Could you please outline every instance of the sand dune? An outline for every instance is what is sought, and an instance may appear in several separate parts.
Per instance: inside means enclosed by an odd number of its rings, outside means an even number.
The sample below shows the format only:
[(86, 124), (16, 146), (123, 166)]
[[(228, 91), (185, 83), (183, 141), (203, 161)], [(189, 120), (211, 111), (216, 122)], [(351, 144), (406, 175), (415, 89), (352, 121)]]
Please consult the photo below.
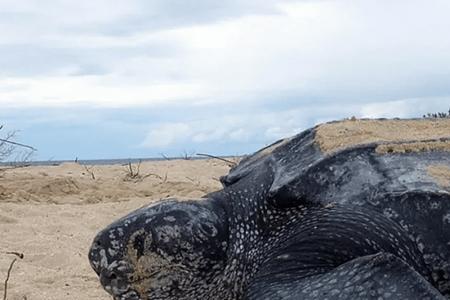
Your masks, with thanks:
[[(228, 172), (229, 168), (226, 163), (216, 160), (173, 160), (169, 161), (149, 162), (142, 163), (138, 175), (132, 178), (128, 167), (119, 165), (93, 166), (85, 167), (75, 163), (68, 163), (57, 166), (37, 166), (0, 171), (0, 278), (1, 282), (0, 293), (3, 297), (3, 285), (10, 263), (15, 257), (4, 253), (11, 250), (24, 253), (25, 257), (15, 263), (8, 286), (8, 300), (26, 300), (87, 299), (104, 300), (111, 299), (102, 289), (95, 274), (90, 268), (87, 258), (87, 251), (96, 232), (117, 218), (136, 208), (169, 196), (198, 197), (221, 188), (218, 178)], [(133, 171), (137, 172), (137, 165), (133, 165)]]

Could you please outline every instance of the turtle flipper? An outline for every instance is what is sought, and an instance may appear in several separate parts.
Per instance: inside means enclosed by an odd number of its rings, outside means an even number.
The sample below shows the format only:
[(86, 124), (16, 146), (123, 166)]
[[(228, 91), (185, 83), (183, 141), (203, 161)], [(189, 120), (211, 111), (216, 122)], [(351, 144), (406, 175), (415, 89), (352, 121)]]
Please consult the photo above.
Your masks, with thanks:
[(318, 275), (296, 278), (294, 272), (270, 274), (270, 281), (268, 277), (269, 271), (261, 269), (266, 275), (262, 277), (257, 276), (249, 285), (245, 299), (251, 300), (262, 299), (296, 300), (301, 299), (395, 299), (434, 299), (447, 299), (441, 294), (425, 279), (402, 260), (391, 254), (382, 252), (377, 254), (360, 257), (347, 262), (328, 272)]

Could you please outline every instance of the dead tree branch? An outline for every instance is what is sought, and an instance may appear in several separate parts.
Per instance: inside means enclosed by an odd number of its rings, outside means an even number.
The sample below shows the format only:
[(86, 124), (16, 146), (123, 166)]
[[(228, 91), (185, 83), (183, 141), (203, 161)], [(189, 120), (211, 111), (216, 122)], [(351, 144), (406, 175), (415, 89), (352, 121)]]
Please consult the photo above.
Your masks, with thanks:
[(4, 253), (14, 255), (21, 259), (25, 258), (24, 257), (24, 254), (23, 253), (11, 251), (12, 252), (6, 252)]
[(190, 152), (192, 153), (189, 153), (185, 150), (184, 150), (181, 157), (184, 160), (191, 160), (194, 153)]
[(1, 139), (0, 137), (0, 142), (9, 144), (18, 146), (22, 147), (27, 148), (33, 151), (37, 151), (37, 149), (31, 146), (24, 144), (16, 142), (14, 142), (10, 140), (6, 139)]
[(160, 153), (160, 154), (163, 158), (164, 159), (169, 161), (170, 159), (171, 161), (171, 158), (167, 156), (163, 153)]
[(84, 165), (84, 168), (88, 174), (90, 174), (92, 179), (95, 180), (96, 180), (96, 178), (93, 170), (93, 166), (88, 167), (87, 165)]
[(133, 165), (130, 161), (128, 164), (124, 164), (125, 168), (125, 172), (126, 172), (124, 180), (126, 181), (130, 181), (139, 182), (149, 177), (153, 177), (159, 179), (164, 184), (167, 180), (167, 171), (164, 176), (164, 177), (155, 173), (153, 173), (141, 174), (141, 173), (140, 169), (142, 160), (138, 160), (140, 161), (135, 165)]
[(230, 167), (234, 167), (238, 164), (237, 163), (230, 160), (225, 159), (220, 157), (208, 154), (201, 153), (197, 153), (196, 155), (215, 159), (220, 160), (226, 162)]
[(7, 296), (8, 282), (14, 265), (17, 260), (19, 257), (19, 259), (23, 259), (24, 257), (23, 253), (15, 252), (6, 252), (6, 254), (12, 254), (17, 256), (18, 258), (15, 258), (12, 261), (8, 269), (6, 278), (4, 282), (4, 291), (3, 300), (7, 300)]
[(127, 177), (131, 179), (135, 179), (140, 177), (140, 170), (141, 160), (139, 160), (138, 164), (134, 168), (132, 164), (130, 161), (127, 165)]
[[(16, 138), (17, 131), (11, 131), (4, 134), (0, 139), (0, 161), (3, 161), (9, 158), (15, 154), (16, 158), (14, 162), (11, 162), (12, 165), (24, 166), (31, 156), (37, 149), (31, 146), (21, 143), (14, 141), (15, 136)], [(17, 146), (28, 149), (25, 151), (16, 151)], [(3, 125), (1, 125), (0, 130), (3, 129)]]

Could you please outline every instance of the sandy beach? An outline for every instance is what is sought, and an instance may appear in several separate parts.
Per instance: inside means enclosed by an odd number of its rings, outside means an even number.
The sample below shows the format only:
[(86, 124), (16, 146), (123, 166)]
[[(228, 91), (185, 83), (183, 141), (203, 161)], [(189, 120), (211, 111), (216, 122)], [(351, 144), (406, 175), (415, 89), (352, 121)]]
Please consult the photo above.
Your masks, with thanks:
[[(132, 176), (128, 165), (85, 166), (74, 163), (67, 163), (57, 166), (34, 166), (11, 169), (1, 169), (0, 174), (0, 282), (0, 296), (4, 293), (4, 283), (10, 264), (16, 256), (4, 253), (12, 251), (24, 254), (24, 258), (17, 260), (12, 269), (7, 291), (9, 300), (35, 300), (84, 299), (107, 300), (112, 299), (101, 289), (96, 275), (90, 268), (87, 257), (87, 252), (92, 239), (98, 231), (119, 217), (146, 204), (168, 197), (198, 198), (205, 194), (221, 188), (219, 177), (227, 173), (229, 169), (227, 163), (217, 160), (176, 160), (144, 162), (140, 165), (138, 175)], [(133, 164), (133, 174), (137, 173), (137, 164)]]

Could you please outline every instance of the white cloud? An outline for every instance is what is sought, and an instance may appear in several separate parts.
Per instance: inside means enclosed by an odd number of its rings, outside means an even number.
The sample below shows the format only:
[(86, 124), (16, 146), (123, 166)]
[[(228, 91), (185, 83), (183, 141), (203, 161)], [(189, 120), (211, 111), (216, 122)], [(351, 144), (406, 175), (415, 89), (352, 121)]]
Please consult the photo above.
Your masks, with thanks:
[[(227, 8), (216, 22), (205, 17), (210, 12), (218, 13), (216, 7), (203, 2), (204, 10), (188, 23), (174, 26), (140, 28), (135, 31), (130, 27), (125, 35), (112, 35), (103, 31), (102, 24), (114, 27), (134, 18), (161, 14), (169, 9), (165, 3), (153, 1), (148, 6), (137, 0), (111, 6), (108, 1), (95, 2), (51, 1), (39, 2), (30, 0), (1, 2), (0, 9), (5, 14), (20, 14), (34, 16), (27, 22), (25, 17), (21, 22), (4, 21), (9, 26), (1, 43), (22, 45), (34, 54), (33, 47), (49, 47), (53, 52), (25, 60), (15, 59), (17, 65), (8, 63), (9, 68), (0, 70), (0, 104), (10, 106), (54, 106), (83, 104), (116, 107), (152, 105), (156, 103), (179, 103), (192, 104), (257, 102), (269, 98), (282, 102), (285, 95), (297, 99), (299, 105), (310, 105), (311, 99), (328, 105), (333, 101), (348, 103), (390, 101), (400, 99), (436, 97), (450, 94), (450, 88), (447, 83), (450, 75), (450, 40), (445, 38), (450, 21), (446, 13), (450, 7), (449, 1), (435, 1), (427, 3), (420, 1), (383, 1), (379, 2), (331, 1), (270, 2), (264, 9), (257, 9), (259, 1), (252, 1), (244, 5), (234, 0), (224, 3)], [(188, 5), (180, 2), (173, 13), (181, 17), (191, 13)], [(86, 76), (73, 76), (84, 72), (85, 68), (102, 70), (102, 74)], [(15, 74), (14, 70), (23, 68), (24, 64), (34, 71), (33, 75)], [(2, 86), (24, 86), (20, 89), (6, 91)], [(43, 59), (47, 64), (36, 64)], [(3, 56), (10, 61), (11, 56)]]
[[(450, 92), (445, 83), (450, 73), (450, 41), (443, 39), (444, 29), (450, 27), (450, 20), (439, 11), (450, 7), (448, 2), (433, 3), (413, 2), (406, 6), (378, 2), (376, 7), (358, 2), (317, 1), (281, 6), (286, 15), (252, 16), (218, 24), (180, 30), (190, 54), (186, 70), (193, 78), (206, 81), (213, 95), (226, 95), (226, 101), (233, 99), (244, 99), (271, 93), (289, 91), (300, 99), (305, 97), (312, 96), (351, 101), (384, 101), (421, 95), (433, 95), (441, 89)], [(422, 24), (432, 23), (437, 26), (417, 26), (414, 22)], [(430, 32), (434, 27), (437, 34)]]
[[(55, 107), (82, 107), (121, 108), (161, 107), (161, 120), (149, 121), (147, 135), (141, 146), (147, 148), (181, 147), (210, 143), (265, 144), (296, 133), (317, 123), (345, 117), (416, 117), (428, 112), (447, 110), (450, 102), (450, 40), (446, 38), (450, 20), (447, 15), (450, 5), (449, 1), (379, 1), (375, 3), (354, 1), (271, 1), (261, 10), (255, 8), (258, 1), (229, 1), (227, 13), (218, 11), (216, 6), (210, 7), (184, 23), (171, 23), (163, 17), (160, 26), (138, 26), (136, 18), (144, 20), (168, 10), (167, 4), (153, 1), (150, 5), (153, 9), (142, 9), (144, 2), (137, 1), (125, 2), (112, 6), (105, 0), (93, 2), (53, 1), (9, 1), (0, 3), (0, 13), (21, 16), (20, 21), (0, 19), (0, 24), (6, 24), (0, 42), (0, 71), (0, 104), (2, 108)], [(228, 108), (213, 114), (205, 109), (203, 117), (193, 112), (212, 105)], [(190, 14), (187, 6), (179, 5), (176, 12), (169, 12), (180, 17)], [(186, 114), (174, 118), (172, 110), (181, 106)], [(209, 19), (208, 12), (218, 17)]]
[(77, 106), (123, 107), (130, 106), (150, 105), (180, 101), (180, 100), (189, 101), (200, 94), (202, 88), (193, 82), (179, 83), (165, 82), (155, 83), (151, 85), (135, 84), (131, 82), (122, 82), (121, 79), (114, 76), (84, 76), (70, 77), (62, 76), (60, 77), (48, 77), (32, 79), (15, 78), (13, 79), (0, 79), (0, 103), (4, 108), (11, 107), (54, 107)]
[(168, 124), (163, 124), (154, 129), (150, 130), (147, 136), (143, 142), (142, 146), (151, 148), (154, 147), (159, 148), (168, 146), (176, 142), (183, 142), (187, 140), (190, 136), (192, 134), (192, 130), (188, 124), (180, 123), (170, 123)]
[(366, 118), (408, 118), (421, 117), (427, 113), (446, 112), (450, 107), (450, 96), (446, 97), (434, 98), (423, 98), (405, 99), (380, 103), (372, 103), (366, 104), (361, 106), (359, 117)]
[(200, 120), (193, 120), (182, 122), (165, 123), (153, 125), (141, 146), (148, 148), (161, 148), (170, 146), (179, 147), (183, 145), (189, 145), (193, 146), (207, 143), (228, 144), (238, 144), (255, 143), (263, 145), (280, 138), (290, 136), (297, 133), (302, 130), (307, 128), (309, 122), (308, 111), (303, 111), (296, 109), (283, 111), (271, 112), (237, 113), (233, 115), (223, 115), (219, 116), (215, 115), (207, 116)]

